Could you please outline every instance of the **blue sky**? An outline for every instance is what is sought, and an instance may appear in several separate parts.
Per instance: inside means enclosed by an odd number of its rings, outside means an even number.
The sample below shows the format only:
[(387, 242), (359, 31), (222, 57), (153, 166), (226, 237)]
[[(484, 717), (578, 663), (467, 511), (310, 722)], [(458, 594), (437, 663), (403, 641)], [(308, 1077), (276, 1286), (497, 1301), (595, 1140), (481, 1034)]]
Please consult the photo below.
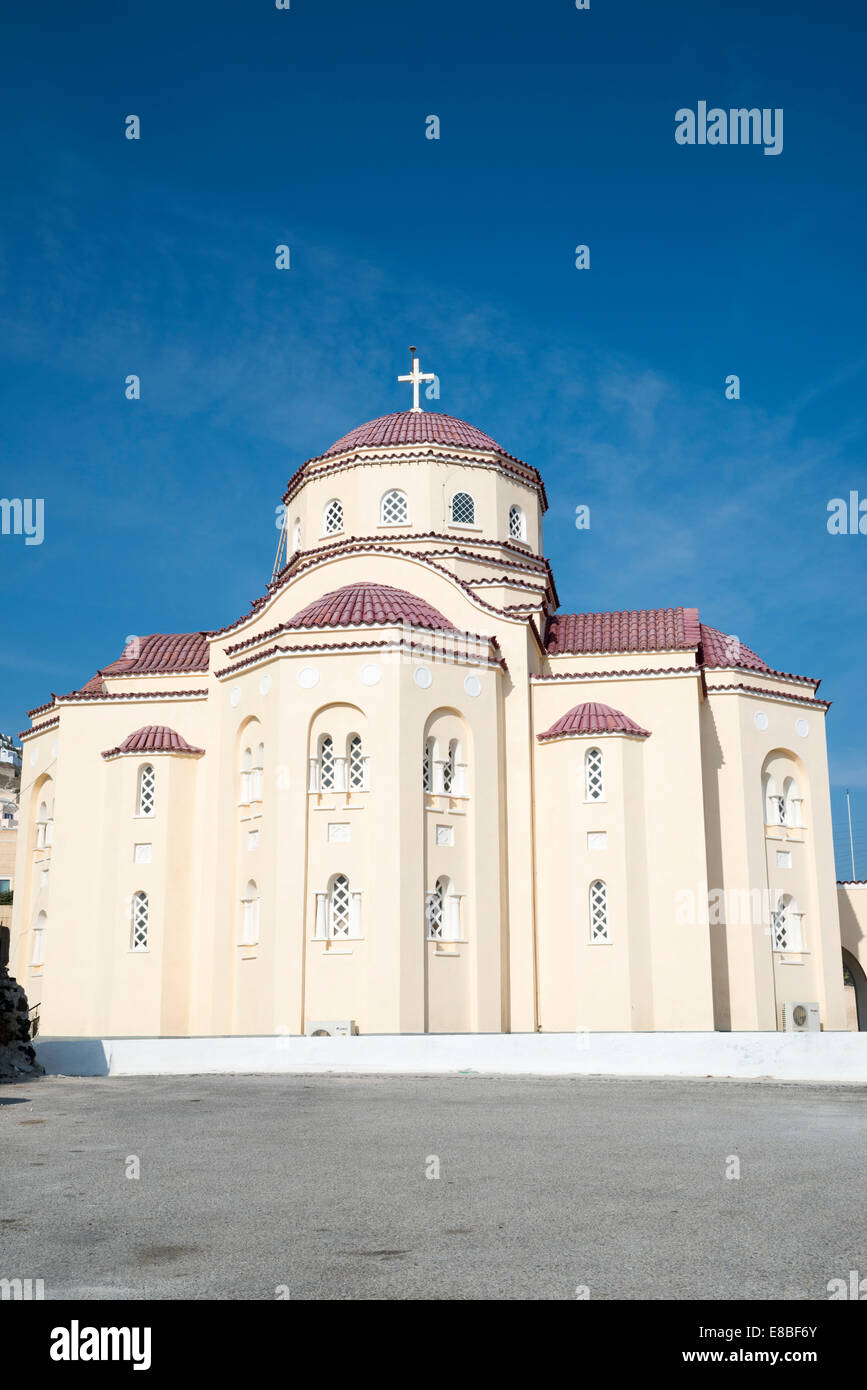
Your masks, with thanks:
[[(441, 409), (472, 421), (543, 471), (551, 504), (544, 535), (566, 611), (695, 604), (705, 621), (737, 634), (776, 667), (825, 678), (835, 811), (846, 813), (841, 788), (852, 787), (861, 874), (867, 877), (867, 731), (863, 726), (867, 537), (827, 534), (827, 500), (867, 488), (865, 461), (865, 9), (853, 3), (763, 0), (762, 6), (596, 0), (582, 13), (571, 0), (439, 0), (435, 5), (339, 0), (224, 2), (6, 6), (0, 55), (0, 393), (3, 496), (45, 498), (45, 544), (0, 535), (3, 569), (1, 729), (21, 730), (26, 708), (79, 684), (120, 652), (128, 633), (204, 629), (234, 620), (268, 581), (276, 540), (273, 511), (294, 468), (357, 423), (409, 404), (397, 381), (412, 341), (441, 380)], [(784, 150), (677, 145), (674, 111), (698, 104), (784, 109)], [(292, 270), (274, 269), (274, 247), (291, 245)], [(575, 506), (591, 505), (591, 531), (574, 529)], [(576, 244), (591, 246), (591, 270), (574, 269)], [(125, 400), (124, 378), (140, 375), (142, 400)], [(141, 140), (124, 139), (126, 115), (141, 117)], [(741, 399), (724, 399), (728, 374), (741, 377)], [(425, 139), (427, 115), (440, 116), (441, 139)]]

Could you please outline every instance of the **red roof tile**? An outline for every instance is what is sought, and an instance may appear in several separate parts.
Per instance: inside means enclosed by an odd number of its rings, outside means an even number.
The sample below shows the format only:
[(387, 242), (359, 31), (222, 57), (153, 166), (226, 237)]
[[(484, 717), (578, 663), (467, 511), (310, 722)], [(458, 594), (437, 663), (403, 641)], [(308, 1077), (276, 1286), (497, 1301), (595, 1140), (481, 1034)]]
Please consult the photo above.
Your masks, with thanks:
[(194, 633), (168, 634), (158, 633), (130, 638), (120, 658), (101, 670), (101, 675), (114, 675), (198, 671), (208, 670), (208, 645), (204, 632)]
[(642, 728), (622, 712), (601, 703), (590, 702), (576, 705), (558, 720), (546, 731), (537, 735), (539, 742), (566, 736), (620, 733), (641, 737), (650, 737), (649, 731)]
[(385, 585), (365, 582), (346, 586), (326, 594), (308, 605), (288, 621), (286, 628), (343, 627), (407, 622), (416, 627), (455, 630), (454, 625), (437, 610), (425, 601), (403, 590)]
[(424, 443), (450, 444), (462, 447), (502, 452), (499, 445), (492, 438), (475, 427), (455, 417), (438, 413), (405, 411), (382, 416), (357, 427), (336, 441), (321, 457), (326, 457), (355, 448)]
[(103, 759), (119, 755), (147, 752), (165, 752), (192, 755), (201, 755), (205, 750), (190, 746), (185, 739), (174, 730), (166, 726), (146, 726), (133, 732), (118, 746), (102, 753)]
[(702, 623), (700, 629), (703, 664), (710, 668), (719, 667), (745, 667), (758, 670), (770, 671), (768, 665), (754, 652), (736, 637)]
[(574, 614), (556, 614), (549, 621), (546, 636), (546, 648), (549, 654), (663, 651), (696, 648), (700, 639), (700, 627), (697, 608), (677, 608)]

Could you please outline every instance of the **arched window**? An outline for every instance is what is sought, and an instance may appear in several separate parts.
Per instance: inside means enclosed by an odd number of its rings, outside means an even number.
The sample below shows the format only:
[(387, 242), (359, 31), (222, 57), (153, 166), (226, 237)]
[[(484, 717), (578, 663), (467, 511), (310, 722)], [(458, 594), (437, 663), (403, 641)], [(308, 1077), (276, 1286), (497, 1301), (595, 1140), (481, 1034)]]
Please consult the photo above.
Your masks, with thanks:
[(604, 792), (603, 755), (599, 748), (594, 747), (587, 750), (584, 762), (584, 777), (585, 801), (601, 801), (605, 799)]
[(335, 762), (333, 740), (329, 733), (321, 736), (319, 746), (319, 791), (335, 790), (336, 781), (335, 776)]
[(349, 739), (349, 790), (354, 791), (367, 789), (367, 767), (366, 760), (363, 755), (362, 741), (360, 735), (356, 734)]
[(451, 505), (451, 523), (461, 525), (475, 525), (475, 505), (473, 497), (467, 492), (456, 492), (452, 498)]
[(423, 792), (432, 793), (434, 789), (434, 771), (436, 755), (436, 741), (430, 738), (425, 741), (423, 756)]
[(403, 525), (408, 523), (408, 500), (406, 494), (399, 490), (395, 489), (387, 492), (382, 498), (381, 505), (380, 521), (382, 525)]
[(149, 764), (145, 764), (140, 768), (138, 778), (137, 815), (141, 817), (152, 817), (155, 813), (155, 768)]
[(325, 508), (323, 515), (323, 534), (328, 535), (343, 531), (344, 523), (342, 502), (336, 499), (332, 499)]
[(426, 936), (428, 940), (456, 941), (461, 938), (460, 906), (460, 896), (454, 892), (451, 882), (447, 876), (441, 876), (437, 880), (434, 890), (426, 894), (425, 907)]
[(302, 530), (300, 518), (296, 518), (293, 526), (291, 548), (293, 554), (298, 552), (301, 548), (302, 538)]
[(131, 940), (130, 945), (132, 952), (148, 950), (149, 903), (147, 893), (140, 891), (134, 894), (132, 899), (131, 920)]
[(590, 943), (609, 942), (609, 931), (607, 885), (601, 880), (597, 880), (591, 883), (589, 893), (590, 929)]
[(250, 801), (261, 802), (263, 793), (264, 751), (264, 744), (260, 742), (257, 747), (255, 759), (252, 769), (250, 793)]
[(786, 804), (785, 797), (778, 793), (775, 779), (769, 773), (765, 779), (764, 799), (765, 809), (765, 824), (771, 826), (786, 825)]
[(351, 897), (349, 880), (344, 874), (337, 874), (331, 880), (328, 897), (328, 933), (331, 938), (346, 938), (350, 937)]
[(241, 934), (240, 945), (253, 945), (259, 942), (259, 892), (256, 882), (251, 879), (247, 883), (242, 901)]
[(242, 804), (248, 804), (252, 798), (253, 757), (251, 748), (247, 747), (242, 751), (241, 769), (240, 800)]
[(799, 910), (797, 902), (790, 894), (783, 894), (778, 899), (776, 908), (771, 915), (771, 924), (774, 950), (781, 952), (799, 952), (803, 950), (803, 915)]
[(526, 540), (526, 521), (524, 512), (522, 508), (514, 503), (509, 510), (509, 534), (510, 538), (522, 541)]
[(787, 777), (784, 782), (782, 800), (784, 822), (787, 826), (797, 828), (803, 826), (803, 803), (799, 793), (798, 785), (794, 777)]
[(47, 801), (40, 801), (37, 822), (36, 849), (44, 849), (50, 847), (52, 840), (53, 823), (49, 811)]
[(449, 745), (448, 758), (443, 762), (442, 771), (442, 789), (444, 793), (450, 793), (454, 790), (455, 772), (456, 740), (451, 740)]
[(34, 966), (39, 966), (43, 964), (45, 951), (45, 934), (47, 922), (47, 916), (44, 911), (40, 911), (37, 916), (32, 929), (32, 943), (30, 964)]

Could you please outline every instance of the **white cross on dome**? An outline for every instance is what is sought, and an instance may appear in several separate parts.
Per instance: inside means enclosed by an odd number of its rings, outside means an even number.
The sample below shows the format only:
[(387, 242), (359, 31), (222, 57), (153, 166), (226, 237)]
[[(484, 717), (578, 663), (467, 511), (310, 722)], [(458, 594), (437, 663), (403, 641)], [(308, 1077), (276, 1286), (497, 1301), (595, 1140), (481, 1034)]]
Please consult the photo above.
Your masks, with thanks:
[(419, 391), (421, 383), (425, 381), (436, 381), (434, 373), (425, 374), (420, 371), (419, 360), (416, 355), (417, 349), (414, 345), (410, 347), (412, 370), (410, 374), (398, 376), (398, 382), (410, 382), (413, 386), (413, 405), (411, 409), (414, 412), (421, 412), (422, 408), (419, 403)]

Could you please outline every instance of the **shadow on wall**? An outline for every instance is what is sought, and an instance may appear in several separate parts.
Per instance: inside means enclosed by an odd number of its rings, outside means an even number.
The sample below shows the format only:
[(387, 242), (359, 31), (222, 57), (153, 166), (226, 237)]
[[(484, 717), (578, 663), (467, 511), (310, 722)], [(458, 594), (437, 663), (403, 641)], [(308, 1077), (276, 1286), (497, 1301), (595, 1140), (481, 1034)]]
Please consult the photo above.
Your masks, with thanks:
[(74, 1038), (42, 1039), (37, 1037), (34, 1042), (37, 1058), (48, 1075), (105, 1076), (109, 1075), (110, 1059), (101, 1039)]

